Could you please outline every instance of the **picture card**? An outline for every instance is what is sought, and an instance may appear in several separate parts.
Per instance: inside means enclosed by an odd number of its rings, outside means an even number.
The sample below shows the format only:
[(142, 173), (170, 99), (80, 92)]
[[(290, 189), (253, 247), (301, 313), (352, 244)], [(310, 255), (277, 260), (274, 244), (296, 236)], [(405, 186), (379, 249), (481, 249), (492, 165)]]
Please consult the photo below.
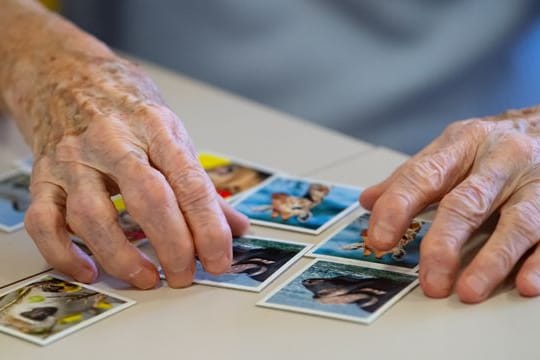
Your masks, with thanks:
[(310, 314), (368, 324), (372, 322), (417, 285), (418, 281), (417, 275), (400, 273), (323, 260), (315, 260), (288, 282), (278, 288), (256, 305), (265, 307)]
[(22, 171), (18, 170), (0, 176), (0, 230), (8, 232), (14, 231), (23, 227), (25, 213), (30, 204), (31, 199), (29, 190), (30, 182), (30, 175)]
[(80, 329), (127, 308), (133, 305), (135, 301), (101, 291), (93, 287), (74, 282), (68, 281), (56, 276), (47, 275), (25, 284), (0, 296), (0, 331), (40, 345), (46, 345)]
[[(219, 275), (213, 275), (206, 272), (199, 261), (196, 262), (196, 273), (194, 279), (195, 283), (250, 291), (259, 292), (272, 282), (276, 278), (304, 255), (311, 245), (295, 242), (252, 236), (244, 236), (233, 239), (233, 257), (231, 271), (225, 274)], [(164, 279), (164, 273), (160, 268), (160, 276)]]
[(384, 268), (391, 270), (405, 270), (413, 271), (417, 270), (419, 261), (420, 243), (432, 223), (416, 219), (414, 219), (405, 233), (394, 248), (387, 251), (377, 251), (366, 246), (364, 242), (367, 238), (368, 234), (368, 226), (370, 218), (370, 213), (364, 213), (315, 247), (307, 256), (311, 256), (332, 259), (336, 260), (343, 259), (368, 263), (379, 264)]
[(285, 229), (314, 234), (318, 234), (354, 209), (359, 206), (358, 199), (361, 192), (359, 188), (284, 176), (276, 176), (268, 182), (255, 189), (239, 200), (234, 207), (239, 211), (249, 217), (250, 221), (255, 224)]
[(204, 151), (198, 154), (198, 158), (202, 166), (210, 178), (216, 188), (217, 192), (224, 198), (230, 201), (234, 199), (239, 195), (267, 181), (276, 172), (259, 165), (254, 164), (244, 160), (235, 159), (228, 156)]

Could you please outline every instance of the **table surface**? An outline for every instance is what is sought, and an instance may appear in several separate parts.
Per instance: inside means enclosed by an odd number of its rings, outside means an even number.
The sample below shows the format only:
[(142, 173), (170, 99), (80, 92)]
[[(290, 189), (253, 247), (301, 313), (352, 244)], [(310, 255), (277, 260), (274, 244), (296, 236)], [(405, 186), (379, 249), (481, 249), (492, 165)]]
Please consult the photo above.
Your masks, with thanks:
[[(0, 359), (94, 359), (98, 358), (145, 359), (156, 356), (189, 359), (246, 359), (307, 358), (311, 359), (352, 358), (479, 359), (539, 359), (534, 341), (540, 330), (540, 299), (523, 299), (508, 285), (481, 305), (462, 305), (455, 295), (443, 300), (427, 299), (418, 287), (371, 325), (367, 326), (348, 322), (256, 307), (255, 303), (308, 263), (309, 259), (302, 259), (260, 294), (198, 285), (185, 289), (170, 289), (165, 285), (150, 291), (133, 290), (102, 273), (95, 286), (136, 300), (137, 304), (131, 308), (66, 337), (46, 347), (40, 347), (0, 333)], [(364, 187), (381, 180), (408, 157), (387, 149), (375, 147), (305, 122), (149, 64), (141, 64), (159, 85), (170, 107), (181, 116), (199, 148), (233, 155), (292, 174)], [(21, 230), (11, 234), (0, 233), (0, 293), (16, 287), (16, 282), (46, 271), (48, 267), (25, 232)], [(13, 168), (13, 160), (29, 153), (10, 120), (0, 120), (0, 171)], [(282, 231), (255, 226), (252, 230), (255, 234), (316, 244), (355, 214), (351, 214), (340, 223), (317, 236)], [(151, 248), (146, 246), (142, 248), (152, 256)]]

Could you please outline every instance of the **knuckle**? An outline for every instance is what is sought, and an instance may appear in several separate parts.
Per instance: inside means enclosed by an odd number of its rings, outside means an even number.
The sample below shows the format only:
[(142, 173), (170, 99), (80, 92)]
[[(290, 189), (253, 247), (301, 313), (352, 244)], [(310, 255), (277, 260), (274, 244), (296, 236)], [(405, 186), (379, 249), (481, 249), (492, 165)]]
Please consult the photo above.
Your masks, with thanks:
[(173, 188), (178, 193), (180, 201), (187, 207), (196, 208), (207, 205), (215, 199), (216, 193), (214, 187), (201, 167), (197, 165), (187, 165), (174, 174), (170, 176), (169, 180)]
[(448, 125), (444, 131), (445, 134), (456, 134), (461, 133), (466, 126), (471, 123), (471, 120), (459, 120), (461, 121), (456, 121)]
[(397, 209), (400, 213), (403, 209), (407, 212), (412, 208), (414, 200), (414, 193), (408, 190), (407, 188), (399, 187), (390, 190), (381, 197), (379, 201), (375, 205), (377, 209), (386, 209), (387, 213)]
[(459, 142), (465, 139), (470, 138), (475, 138), (481, 135), (485, 135), (488, 129), (487, 122), (479, 118), (474, 118), (472, 119), (457, 121), (449, 125), (442, 134), (451, 142)]
[(49, 234), (53, 231), (52, 227), (50, 225), (51, 212), (48, 208), (41, 206), (32, 204), (27, 210), (25, 214), (24, 223), (26, 229), (33, 239), (38, 241), (41, 239), (47, 238)]
[(537, 141), (526, 135), (515, 132), (503, 135), (504, 137), (502, 140), (505, 144), (508, 151), (509, 160), (510, 159), (518, 160), (523, 159), (529, 162), (533, 161), (533, 159), (538, 151), (537, 146), (538, 148)]
[(534, 201), (524, 201), (505, 208), (501, 212), (501, 226), (504, 226), (512, 239), (512, 241), (517, 241), (521, 240), (527, 242), (529, 247), (535, 243), (540, 235), (540, 222), (539, 218), (540, 212), (540, 206)]
[(141, 175), (140, 179), (140, 183), (143, 190), (146, 190), (140, 195), (144, 196), (148, 206), (152, 207), (159, 206), (159, 204), (166, 204), (169, 200), (169, 195), (165, 189), (163, 185), (165, 184), (165, 179), (156, 171), (151, 171)]
[(441, 202), (439, 207), (460, 220), (474, 227), (479, 226), (489, 214), (494, 196), (486, 186), (474, 179), (470, 179), (453, 190), (444, 197)]
[(451, 161), (451, 155), (447, 152), (439, 152), (427, 155), (417, 161), (411, 165), (409, 173), (407, 175), (407, 179), (418, 189), (426, 189), (423, 191), (435, 191), (441, 188), (445, 181), (445, 167), (449, 165)]
[(496, 264), (495, 265), (503, 274), (511, 270), (521, 255), (521, 253), (516, 246), (512, 246), (512, 242), (508, 242), (507, 244), (503, 245), (497, 246), (493, 248), (488, 256), (488, 263)]

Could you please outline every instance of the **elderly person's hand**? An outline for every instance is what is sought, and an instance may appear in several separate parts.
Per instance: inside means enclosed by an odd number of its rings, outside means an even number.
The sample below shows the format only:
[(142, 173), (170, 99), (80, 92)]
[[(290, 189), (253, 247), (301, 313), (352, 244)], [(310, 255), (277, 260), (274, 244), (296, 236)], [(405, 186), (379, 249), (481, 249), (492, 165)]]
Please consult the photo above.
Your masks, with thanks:
[(135, 65), (116, 56), (107, 47), (60, 18), (45, 11), (32, 1), (8, 0), (3, 2), (0, 17), (4, 30), (0, 37), (0, 86), (2, 102), (16, 120), (33, 151), (35, 159), (31, 185), (32, 201), (25, 220), (26, 228), (47, 261), (56, 268), (80, 281), (92, 282), (98, 273), (92, 260), (69, 241), (68, 229), (82, 238), (107, 272), (140, 288), (153, 288), (159, 279), (155, 266), (136, 248), (129, 243), (119, 225), (116, 211), (110, 199), (110, 195), (120, 192), (132, 217), (140, 224), (156, 251), (171, 287), (182, 287), (191, 284), (195, 268), (196, 254), (208, 272), (219, 273), (229, 270), (232, 255), (231, 245), (232, 233), (240, 234), (248, 228), (247, 219), (230, 208), (217, 194), (211, 182), (199, 164), (192, 143), (182, 123), (164, 103), (152, 81)]
[[(518, 111), (511, 111), (496, 117), (468, 120), (453, 124), (435, 141), (400, 167), (385, 181), (366, 190), (361, 197), (361, 204), (372, 211), (368, 243), (374, 248), (385, 249), (393, 247), (414, 216), (429, 204), (440, 202), (434, 221), (421, 246), (420, 275), (421, 286), (426, 294), (433, 297), (445, 297), (451, 293), (455, 284), (457, 293), (463, 302), (482, 302), (509, 274), (523, 256), (527, 254), (515, 281), (518, 291), (525, 296), (536, 296), (540, 294), (540, 176), (540, 107)], [(474, 259), (458, 277), (460, 250), (471, 235), (494, 212), (501, 213), (496, 229)]]

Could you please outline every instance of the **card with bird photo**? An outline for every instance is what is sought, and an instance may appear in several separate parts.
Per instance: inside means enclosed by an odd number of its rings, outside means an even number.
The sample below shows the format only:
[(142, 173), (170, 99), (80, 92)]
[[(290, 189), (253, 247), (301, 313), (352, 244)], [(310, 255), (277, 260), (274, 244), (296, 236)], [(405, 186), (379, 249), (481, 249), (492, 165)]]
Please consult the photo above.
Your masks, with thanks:
[(30, 193), (29, 189), (30, 183), (30, 175), (20, 170), (13, 171), (0, 176), (0, 230), (8, 232), (14, 231), (23, 227), (25, 213), (30, 203)]
[(23, 339), (39, 345), (47, 345), (71, 333), (127, 308), (133, 305), (135, 301), (111, 294), (87, 285), (69, 281), (53, 275), (46, 275), (0, 295), (0, 331)]
[(260, 306), (310, 314), (368, 324), (372, 322), (415, 287), (418, 283), (417, 275), (400, 273), (358, 266), (351, 264), (332, 262), (324, 260), (315, 260), (288, 281), (256, 304)]
[(213, 183), (218, 193), (225, 199), (229, 201), (234, 201), (238, 196), (251, 189), (269, 180), (276, 172), (261, 165), (255, 164), (248, 161), (235, 158), (227, 155), (219, 154), (207, 151), (198, 152), (198, 157), (199, 161)]
[[(276, 278), (304, 255), (311, 245), (296, 242), (253, 236), (234, 237), (232, 246), (233, 254), (232, 266), (230, 272), (220, 275), (213, 275), (206, 272), (199, 261), (196, 262), (196, 273), (194, 279), (195, 283), (242, 290), (259, 292), (272, 282)], [(165, 279), (164, 272), (160, 269), (160, 276)]]
[(349, 186), (298, 178), (288, 177), (281, 175), (273, 178), (268, 182), (251, 191), (239, 200), (234, 207), (249, 218), (252, 223), (267, 226), (314, 234), (320, 233), (354, 209), (359, 206), (358, 199), (362, 189)]
[(395, 247), (386, 251), (382, 251), (371, 248), (365, 244), (368, 234), (368, 226), (370, 218), (370, 213), (364, 213), (350, 223), (338, 230), (326, 240), (322, 242), (309, 252), (308, 256), (332, 259), (339, 261), (341, 259), (369, 263), (383, 269), (399, 271), (416, 271), (418, 268), (420, 244), (431, 224), (430, 222), (414, 218), (405, 233), (398, 241)]

